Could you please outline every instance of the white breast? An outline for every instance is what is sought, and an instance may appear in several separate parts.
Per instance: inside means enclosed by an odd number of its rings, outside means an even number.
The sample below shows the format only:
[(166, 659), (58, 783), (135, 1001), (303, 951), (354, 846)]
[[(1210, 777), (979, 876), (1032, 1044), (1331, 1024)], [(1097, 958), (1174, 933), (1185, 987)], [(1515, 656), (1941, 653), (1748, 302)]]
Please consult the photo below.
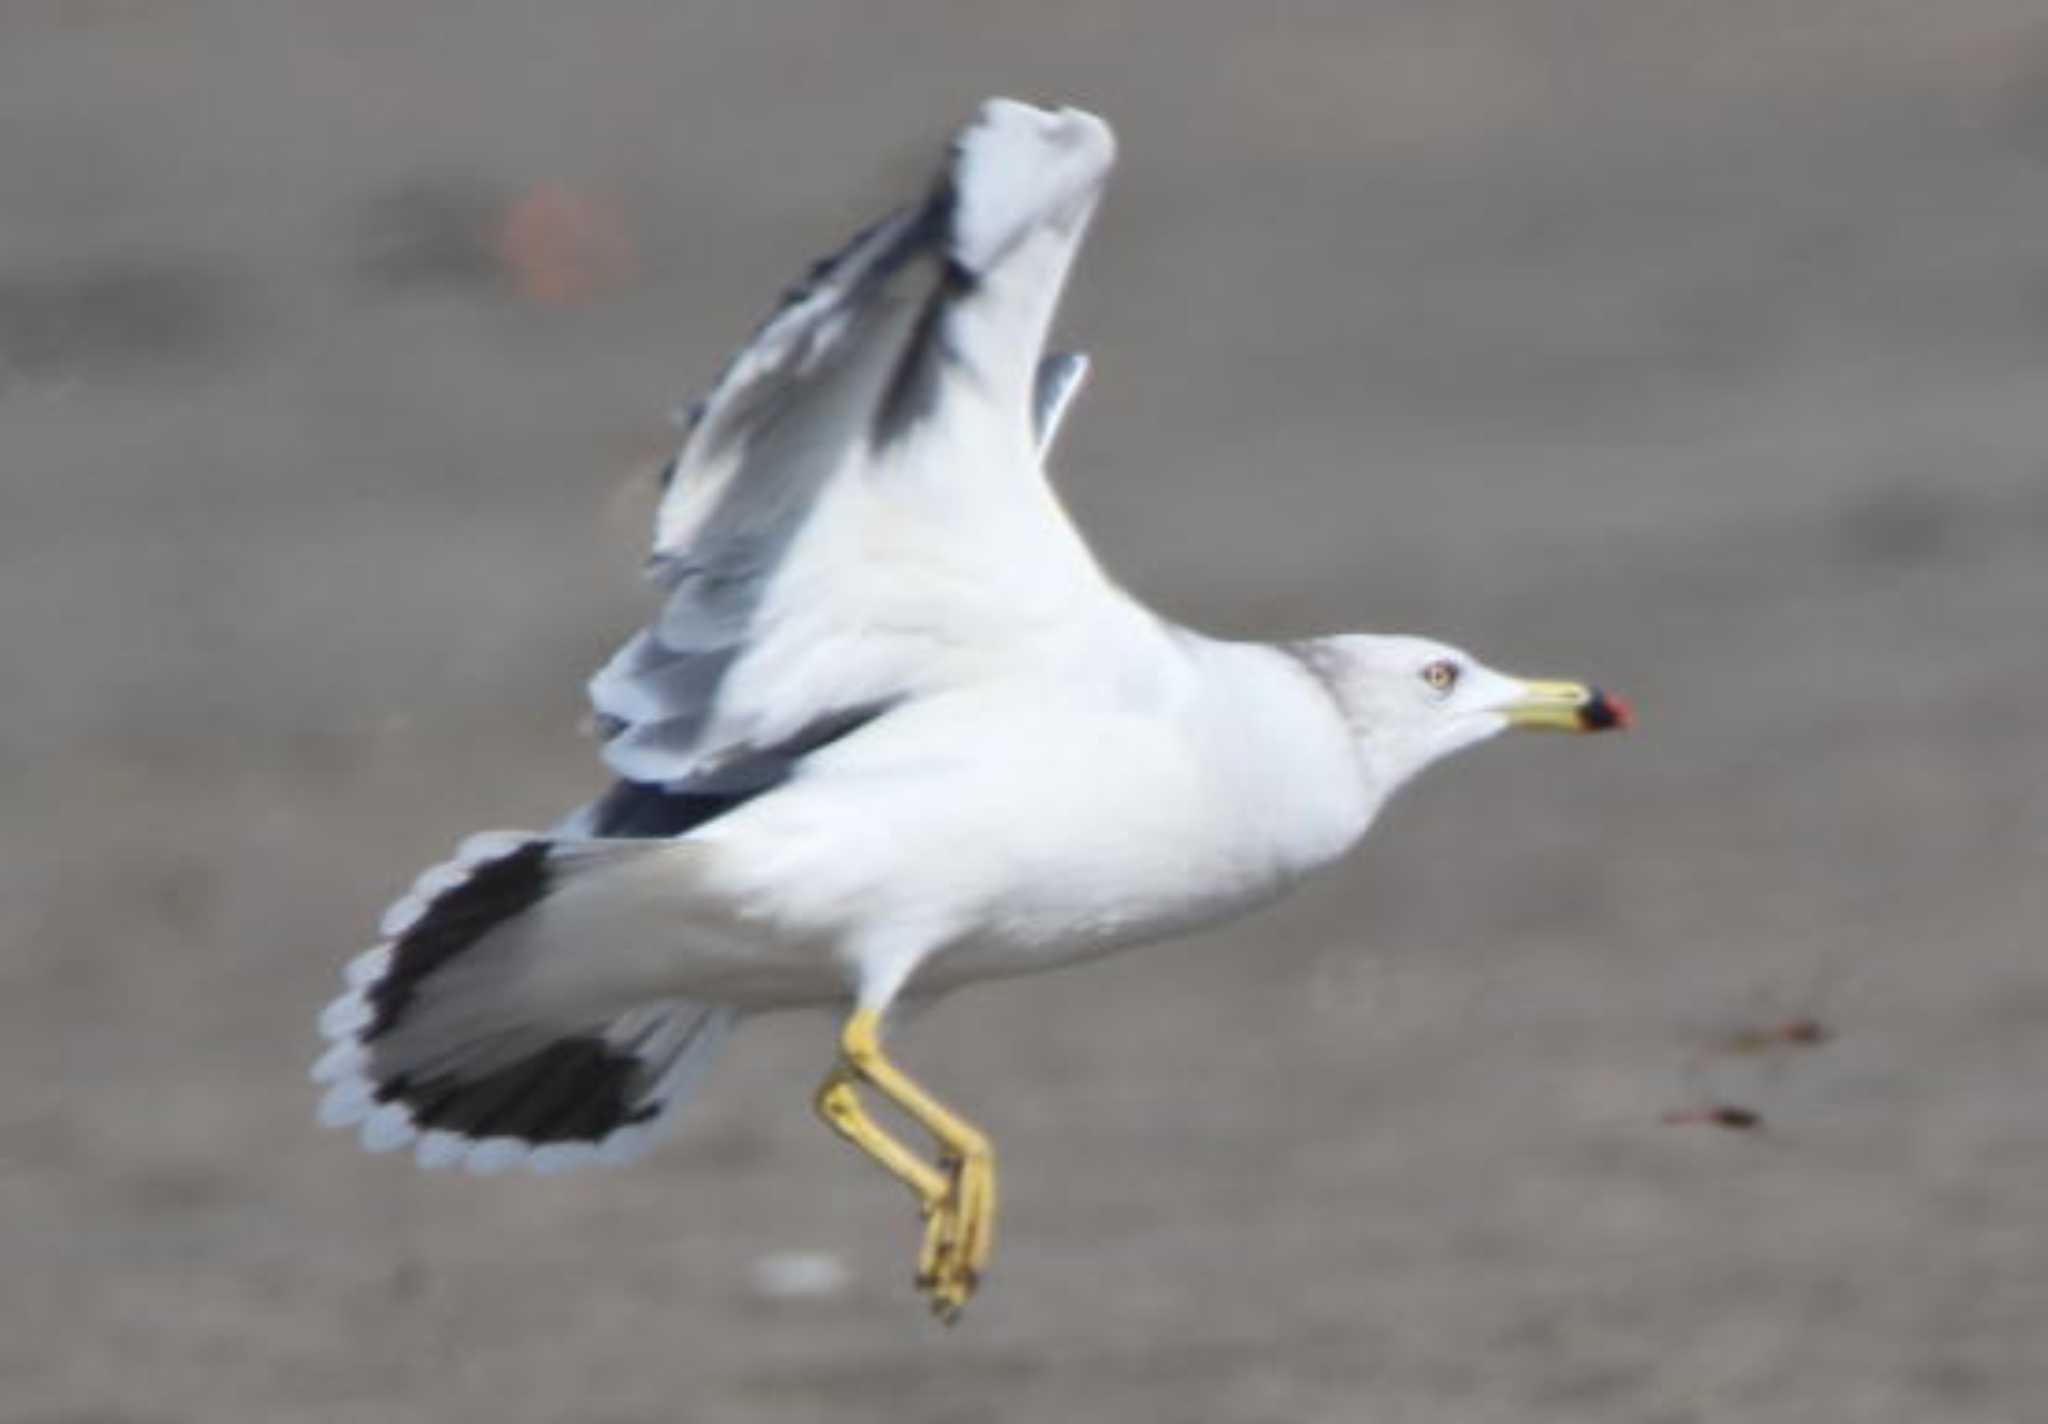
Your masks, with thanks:
[(800, 780), (705, 828), (741, 897), (788, 943), (830, 943), (856, 957), (878, 939), (932, 958), (915, 976), (924, 989), (1045, 969), (1239, 914), (1278, 895), (1302, 875), (1342, 853), (1363, 830), (1369, 814), (1347, 732), (1321, 688), (1291, 661), (1267, 648), (1214, 643), (1153, 625), (1146, 651), (1105, 663), (1094, 649), (1087, 674), (1063, 676), (1057, 659), (900, 708), (811, 761)]

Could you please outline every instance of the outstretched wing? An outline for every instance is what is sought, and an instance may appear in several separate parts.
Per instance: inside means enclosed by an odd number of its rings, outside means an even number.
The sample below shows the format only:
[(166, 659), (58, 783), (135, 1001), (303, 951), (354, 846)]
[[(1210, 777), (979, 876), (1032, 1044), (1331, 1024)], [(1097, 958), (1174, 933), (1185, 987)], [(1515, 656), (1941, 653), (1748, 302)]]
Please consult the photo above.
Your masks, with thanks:
[(696, 409), (658, 514), (650, 575), (667, 592), (660, 612), (590, 682), (610, 766), (629, 781), (700, 795), (741, 795), (784, 778), (796, 758), (891, 705), (974, 673), (1008, 644), (1113, 594), (1046, 482), (1039, 458), (1086, 366), (1079, 357), (1041, 359), (1055, 304), (1115, 154), (1108, 127), (1078, 110), (1048, 112), (998, 98), (954, 138), (947, 164), (927, 199), (866, 229), (791, 291)]

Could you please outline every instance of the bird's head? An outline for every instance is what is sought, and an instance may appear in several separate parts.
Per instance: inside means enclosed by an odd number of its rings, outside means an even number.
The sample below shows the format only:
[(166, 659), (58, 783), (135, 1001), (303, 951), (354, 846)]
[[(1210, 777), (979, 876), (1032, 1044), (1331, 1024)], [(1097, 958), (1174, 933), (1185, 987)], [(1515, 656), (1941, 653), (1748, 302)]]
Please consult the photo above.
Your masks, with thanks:
[(1623, 729), (1632, 723), (1629, 703), (1581, 682), (1525, 679), (1492, 669), (1460, 649), (1427, 639), (1405, 636), (1347, 635), (1314, 641), (1304, 653), (1344, 711), (1377, 778), (1388, 788), (1399, 784), (1432, 763), (1511, 728), (1584, 733)]

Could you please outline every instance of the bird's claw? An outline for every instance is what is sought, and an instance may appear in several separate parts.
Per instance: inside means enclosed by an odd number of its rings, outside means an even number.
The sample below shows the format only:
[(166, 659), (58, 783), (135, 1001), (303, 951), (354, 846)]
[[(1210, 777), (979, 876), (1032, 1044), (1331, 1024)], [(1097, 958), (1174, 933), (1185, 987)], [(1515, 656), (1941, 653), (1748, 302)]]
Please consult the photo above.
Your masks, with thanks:
[(941, 1198), (924, 1205), (926, 1226), (918, 1261), (916, 1286), (927, 1294), (933, 1314), (947, 1325), (955, 1323), (975, 1290), (992, 1252), (995, 1193), (993, 1164), (985, 1153), (941, 1160), (950, 1177), (949, 1189)]

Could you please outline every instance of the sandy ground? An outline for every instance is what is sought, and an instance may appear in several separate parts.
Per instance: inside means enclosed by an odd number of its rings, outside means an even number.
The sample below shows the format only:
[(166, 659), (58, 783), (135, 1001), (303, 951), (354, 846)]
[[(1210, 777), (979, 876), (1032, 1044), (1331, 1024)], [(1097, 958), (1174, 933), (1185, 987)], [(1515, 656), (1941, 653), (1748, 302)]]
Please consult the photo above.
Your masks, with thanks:
[[(780, 1421), (2017, 1421), (2048, 1405), (2048, 26), (2037, 4), (1485, 0), (1352, 6), (511, 6), (10, 0), (0, 15), (0, 1419), (51, 1424), (321, 1420)], [(388, 897), (471, 828), (540, 823), (597, 784), (579, 683), (646, 606), (633, 577), (666, 419), (788, 276), (921, 173), (946, 128), (997, 91), (1082, 101), (1118, 123), (1127, 156), (1064, 321), (1100, 364), (1057, 463), (1097, 546), (1144, 596), (1205, 627), (1271, 635), (1362, 625), (1438, 632), (1519, 669), (1593, 675), (1638, 697), (1634, 738), (1494, 746), (1423, 782), (1343, 870), (1234, 931), (960, 999), (912, 1036), (909, 1060), (997, 1135), (1009, 1207), (998, 1270), (958, 1330), (936, 1329), (908, 1290), (909, 1208), (808, 1117), (829, 1027), (801, 1018), (751, 1028), (671, 1146), (637, 1170), (551, 1181), (432, 1178), (314, 1128), (311, 1018)], [(764, 1256), (834, 1252), (848, 1282), (820, 1299), (777, 1299), (754, 1280)], [(1729, 1034), (1810, 1013), (1839, 1035), (1821, 1048), (1744, 1058)], [(1714, 1099), (1761, 1110), (1760, 1133), (1662, 1125), (1660, 1115)]]

